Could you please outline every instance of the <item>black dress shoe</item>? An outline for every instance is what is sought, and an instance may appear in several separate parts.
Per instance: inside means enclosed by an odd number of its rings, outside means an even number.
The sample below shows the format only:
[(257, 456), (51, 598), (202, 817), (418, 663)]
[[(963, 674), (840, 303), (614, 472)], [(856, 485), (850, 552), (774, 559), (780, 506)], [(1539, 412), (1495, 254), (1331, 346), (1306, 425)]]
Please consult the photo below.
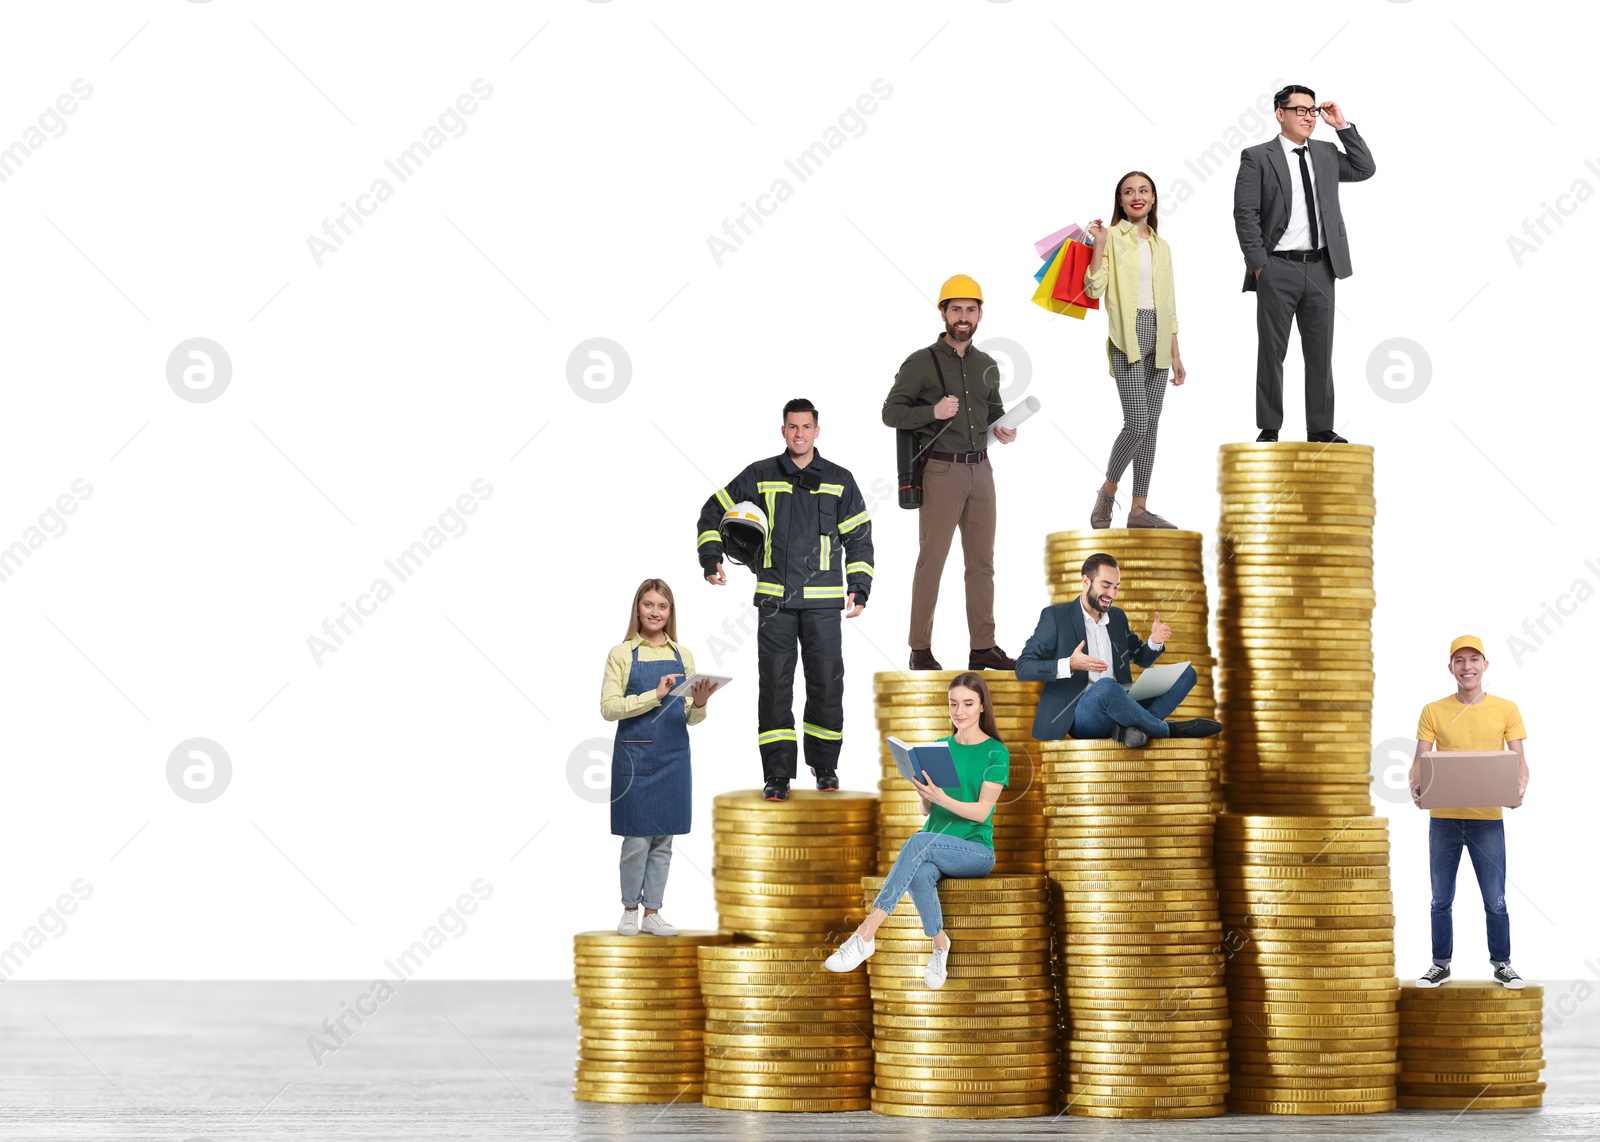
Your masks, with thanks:
[(909, 669), (914, 671), (918, 670), (939, 671), (943, 669), (932, 654), (931, 649), (914, 649), (910, 650)]
[(1126, 747), (1132, 749), (1143, 748), (1149, 742), (1149, 735), (1136, 727), (1114, 725), (1112, 737)]
[(764, 796), (767, 801), (787, 801), (789, 792), (789, 781), (784, 778), (771, 778), (765, 783)]
[(819, 791), (838, 791), (840, 787), (837, 772), (833, 769), (813, 769), (816, 781), (816, 786)]
[(1172, 737), (1193, 738), (1203, 738), (1213, 736), (1221, 732), (1222, 726), (1215, 720), (1203, 718), (1195, 718), (1181, 721), (1169, 721), (1168, 725)]
[(972, 671), (978, 671), (986, 669), (1001, 671), (1015, 671), (1015, 660), (1006, 655), (997, 645), (983, 650), (970, 650), (968, 669)]
[(1277, 430), (1262, 429), (1256, 439), (1256, 442), (1278, 442), (1279, 436)]
[(1337, 433), (1332, 431), (1325, 431), (1316, 433), (1309, 433), (1307, 438), (1308, 442), (1327, 443), (1350, 443)]

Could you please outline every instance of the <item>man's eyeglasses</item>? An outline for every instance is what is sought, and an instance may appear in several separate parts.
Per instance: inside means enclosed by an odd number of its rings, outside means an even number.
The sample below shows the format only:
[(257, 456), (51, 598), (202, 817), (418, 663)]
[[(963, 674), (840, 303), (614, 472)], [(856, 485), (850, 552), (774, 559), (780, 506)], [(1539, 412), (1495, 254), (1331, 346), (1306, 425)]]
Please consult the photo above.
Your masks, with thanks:
[(1296, 106), (1286, 105), (1281, 109), (1303, 118), (1314, 118), (1319, 114), (1326, 114), (1324, 109), (1315, 105), (1307, 106)]

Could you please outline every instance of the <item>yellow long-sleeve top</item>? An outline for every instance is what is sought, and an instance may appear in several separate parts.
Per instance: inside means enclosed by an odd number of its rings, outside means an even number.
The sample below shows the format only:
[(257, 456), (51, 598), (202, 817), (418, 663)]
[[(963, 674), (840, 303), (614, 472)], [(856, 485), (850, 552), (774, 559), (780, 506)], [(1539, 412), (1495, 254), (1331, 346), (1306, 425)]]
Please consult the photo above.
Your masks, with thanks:
[[(1086, 296), (1106, 299), (1108, 334), (1107, 352), (1109, 361), (1111, 347), (1121, 350), (1130, 362), (1141, 358), (1136, 329), (1139, 280), (1139, 253), (1136, 229), (1131, 221), (1124, 219), (1108, 228), (1105, 250), (1098, 273), (1086, 270), (1084, 283)], [(1152, 230), (1149, 234), (1148, 245), (1152, 267), (1152, 289), (1156, 312), (1155, 367), (1161, 370), (1171, 368), (1171, 339), (1178, 332), (1170, 246)]]
[[(695, 673), (694, 659), (688, 650), (670, 639), (658, 647), (645, 641), (641, 636), (636, 636), (612, 648), (606, 663), (601, 696), (601, 716), (608, 721), (617, 721), (655, 710), (660, 704), (653, 691), (630, 696), (626, 692), (634, 648), (638, 648), (640, 661), (672, 660), (675, 650), (682, 660), (686, 676)], [(686, 709), (687, 724), (692, 726), (704, 720), (707, 708), (694, 706), (692, 699), (687, 695), (680, 699), (667, 699), (682, 702)]]

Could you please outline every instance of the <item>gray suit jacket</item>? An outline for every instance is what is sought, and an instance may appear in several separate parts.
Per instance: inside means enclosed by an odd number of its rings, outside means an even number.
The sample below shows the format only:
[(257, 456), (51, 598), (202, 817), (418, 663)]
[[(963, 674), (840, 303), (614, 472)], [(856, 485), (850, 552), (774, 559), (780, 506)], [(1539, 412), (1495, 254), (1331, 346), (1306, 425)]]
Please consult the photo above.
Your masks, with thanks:
[[(1246, 267), (1243, 290), (1256, 290), (1256, 270), (1264, 265), (1287, 228), (1291, 209), (1291, 178), (1300, 179), (1299, 170), (1292, 169), (1277, 135), (1266, 142), (1243, 150), (1234, 192), (1234, 220)], [(1318, 228), (1337, 279), (1352, 275), (1350, 253), (1338, 197), (1338, 183), (1364, 181), (1376, 172), (1370, 151), (1353, 125), (1337, 132), (1345, 150), (1329, 142), (1311, 139), (1309, 155), (1319, 208)]]

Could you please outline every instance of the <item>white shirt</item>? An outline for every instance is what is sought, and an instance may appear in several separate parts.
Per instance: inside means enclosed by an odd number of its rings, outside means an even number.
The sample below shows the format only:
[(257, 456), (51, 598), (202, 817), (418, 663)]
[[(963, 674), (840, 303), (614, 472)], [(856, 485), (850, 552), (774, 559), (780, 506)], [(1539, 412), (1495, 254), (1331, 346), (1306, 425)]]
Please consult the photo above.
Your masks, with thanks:
[[(1088, 656), (1101, 659), (1114, 669), (1104, 671), (1087, 671), (1089, 685), (1108, 675), (1114, 675), (1115, 660), (1109, 633), (1109, 610), (1100, 614), (1098, 622), (1080, 598), (1079, 603), (1084, 612), (1085, 634), (1085, 652)], [(1057, 659), (1057, 678), (1062, 680), (1071, 676), (1070, 657)], [(1148, 643), (1151, 648), (1159, 651), (1164, 649), (1164, 644)]]
[[(1289, 223), (1275, 250), (1308, 250), (1312, 248), (1310, 232), (1310, 216), (1306, 207), (1303, 180), (1300, 173), (1300, 158), (1295, 152), (1296, 148), (1287, 136), (1280, 134), (1279, 138), (1288, 164), (1291, 193), (1291, 207)], [(1307, 139), (1306, 159), (1312, 175), (1313, 201), (1318, 201), (1314, 164)], [(1326, 248), (1326, 234), (1319, 209), (1317, 216), (1318, 222), (1318, 248)]]
[(1136, 301), (1136, 309), (1154, 309), (1152, 256), (1148, 239), (1136, 238), (1139, 257), (1139, 274)]

